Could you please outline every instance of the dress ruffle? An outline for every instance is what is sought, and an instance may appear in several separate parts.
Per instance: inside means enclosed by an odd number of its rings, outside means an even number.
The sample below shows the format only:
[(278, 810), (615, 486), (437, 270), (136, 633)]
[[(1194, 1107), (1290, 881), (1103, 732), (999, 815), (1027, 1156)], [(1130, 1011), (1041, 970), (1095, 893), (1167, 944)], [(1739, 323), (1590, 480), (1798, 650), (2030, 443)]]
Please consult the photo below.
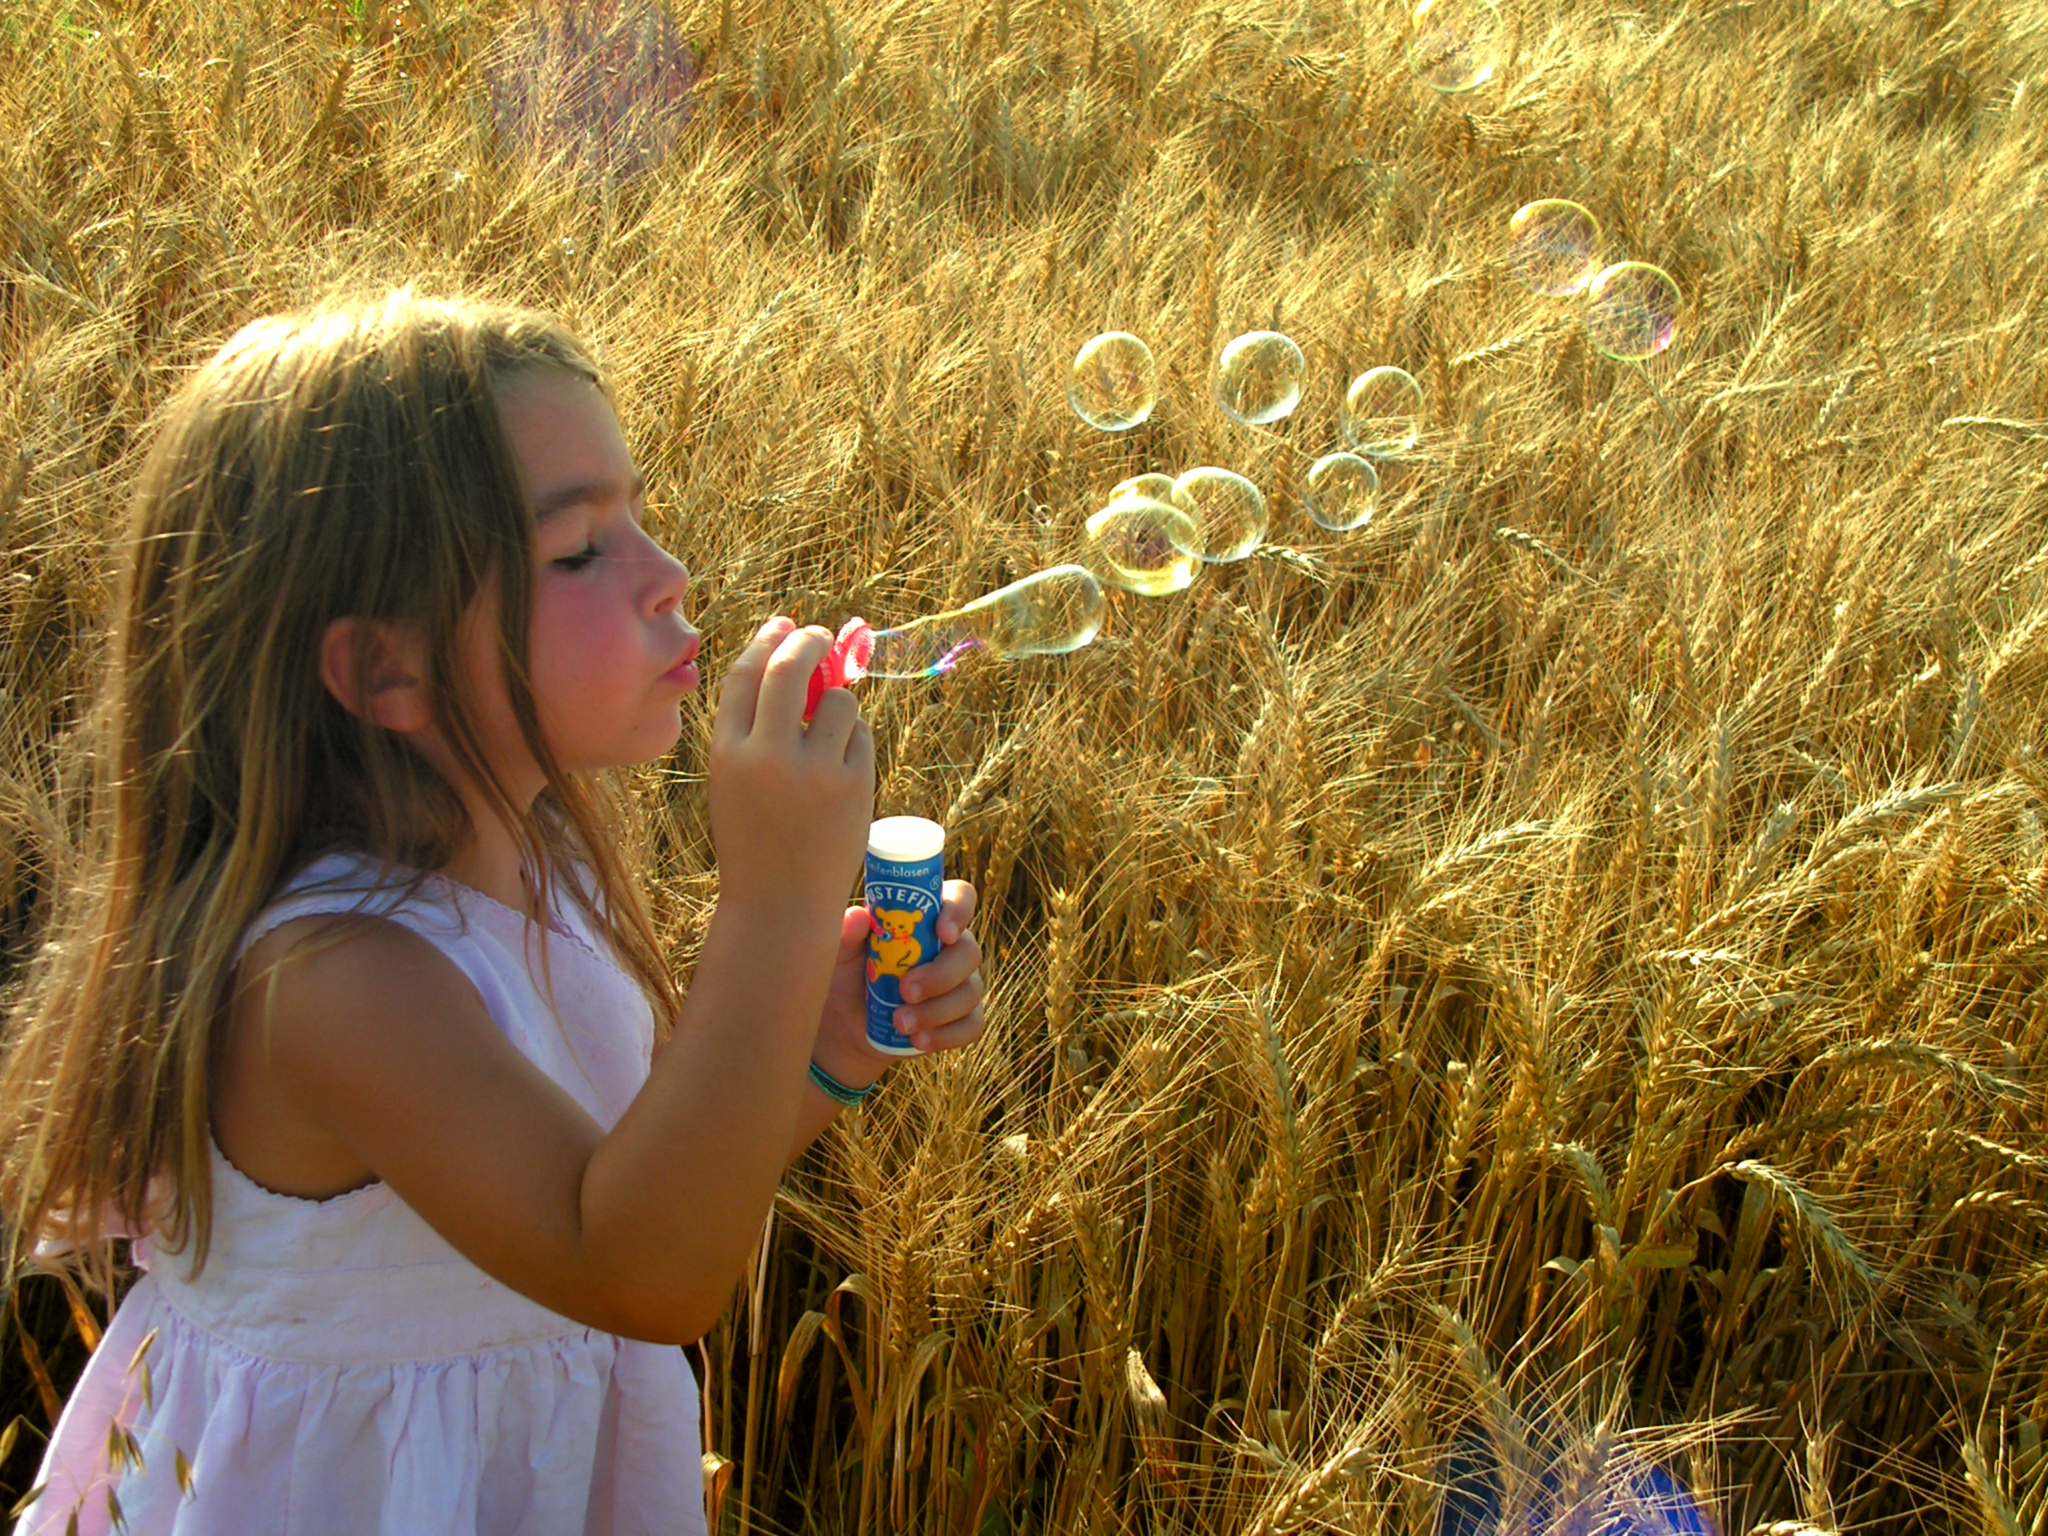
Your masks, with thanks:
[[(145, 1276), (130, 1293), (70, 1398), (44, 1469), (44, 1491), (18, 1527), (23, 1536), (60, 1536), (75, 1510), (81, 1536), (112, 1536), (118, 1507), (122, 1529), (136, 1536), (227, 1536), (248, 1531), (297, 1536), (553, 1536), (576, 1531), (615, 1536), (703, 1530), (693, 1381), (682, 1352), (589, 1330), (513, 1348), (387, 1366), (267, 1360), (199, 1328), (168, 1302), (154, 1276)], [(124, 1427), (132, 1443), (107, 1434), (108, 1425)]]

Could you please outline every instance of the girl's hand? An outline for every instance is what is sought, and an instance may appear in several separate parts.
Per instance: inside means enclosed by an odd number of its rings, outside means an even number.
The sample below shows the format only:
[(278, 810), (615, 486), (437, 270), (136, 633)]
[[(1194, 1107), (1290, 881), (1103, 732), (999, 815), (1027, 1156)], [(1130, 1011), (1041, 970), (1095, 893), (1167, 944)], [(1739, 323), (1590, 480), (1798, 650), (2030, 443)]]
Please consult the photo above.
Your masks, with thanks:
[(973, 1042), (986, 1027), (981, 1005), (985, 989), (979, 970), (981, 955), (978, 942), (968, 928), (978, 904), (978, 895), (971, 883), (955, 880), (944, 883), (938, 929), (942, 950), (938, 957), (906, 973), (901, 986), (906, 1005), (897, 1009), (896, 1027), (923, 1051), (951, 1050)]
[[(976, 1040), (986, 1027), (981, 1003), (985, 989), (980, 973), (981, 950), (969, 927), (979, 900), (972, 884), (953, 879), (944, 883), (938, 929), (943, 949), (936, 959), (909, 972), (902, 980), (906, 1006), (898, 1010), (897, 1027), (925, 1052), (954, 1049)], [(865, 906), (851, 906), (844, 913), (839, 952), (819, 1030), (814, 1058), (829, 1074), (852, 1087), (867, 1086), (900, 1059), (874, 1050), (866, 1040), (866, 949), (871, 920)]]
[(808, 727), (803, 718), (808, 681), (832, 643), (821, 627), (799, 629), (781, 616), (765, 625), (730, 669), (724, 682), (710, 745), (708, 775), (710, 830), (718, 865), (721, 907), (729, 903), (758, 921), (807, 925), (830, 913), (859, 869), (873, 807), (873, 738), (848, 690), (827, 691)]

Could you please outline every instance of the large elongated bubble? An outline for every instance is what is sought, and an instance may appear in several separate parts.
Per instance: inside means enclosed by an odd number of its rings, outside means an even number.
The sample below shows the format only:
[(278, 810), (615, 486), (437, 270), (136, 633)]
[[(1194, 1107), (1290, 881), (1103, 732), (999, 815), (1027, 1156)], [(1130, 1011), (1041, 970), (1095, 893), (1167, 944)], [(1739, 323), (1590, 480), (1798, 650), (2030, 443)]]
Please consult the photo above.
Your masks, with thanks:
[(665, 160), (690, 116), (696, 70), (696, 54), (665, 0), (593, 0), (572, 5), (530, 4), (524, 17), (510, 26), (498, 50), (485, 58), (489, 105), (502, 144), (559, 174), (591, 181), (632, 177)]
[(872, 677), (907, 678), (944, 675), (976, 651), (998, 658), (1068, 653), (1091, 643), (1100, 629), (1105, 601), (1098, 579), (1082, 566), (1069, 564), (1038, 571), (949, 613), (931, 616), (894, 629), (876, 632), (866, 672)]

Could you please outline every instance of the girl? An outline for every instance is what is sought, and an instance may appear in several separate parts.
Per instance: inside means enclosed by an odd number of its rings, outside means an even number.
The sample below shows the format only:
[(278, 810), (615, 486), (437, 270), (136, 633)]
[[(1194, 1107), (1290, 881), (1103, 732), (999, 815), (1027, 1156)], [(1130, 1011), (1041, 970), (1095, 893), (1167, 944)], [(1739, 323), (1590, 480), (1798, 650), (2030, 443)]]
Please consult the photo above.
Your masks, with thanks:
[[(103, 693), (87, 727), (94, 781), (85, 850), (14, 1004), (0, 1080), (0, 1192), (12, 1279), (34, 1235), (84, 1252), (103, 1285), (117, 1234), (142, 1268), (60, 1418), (22, 1532), (684, 1532), (704, 1529), (695, 1387), (679, 1347), (712, 1324), (742, 1270), (786, 1164), (888, 1065), (864, 1043), (861, 908), (845, 908), (873, 806), (872, 740), (848, 691), (829, 691), (807, 729), (801, 710), (829, 636), (773, 619), (730, 666), (712, 733), (707, 793), (720, 893), (687, 997), (679, 998), (615, 841), (621, 813), (602, 771), (669, 751), (699, 646), (680, 609), (689, 576), (640, 526), (642, 489), (596, 366), (572, 337), (540, 316), (397, 294), (378, 302), (253, 323), (189, 381), (164, 420), (134, 501)], [(983, 1028), (970, 887), (948, 888), (938, 958), (906, 979), (903, 1027), (929, 1050), (965, 1045)]]

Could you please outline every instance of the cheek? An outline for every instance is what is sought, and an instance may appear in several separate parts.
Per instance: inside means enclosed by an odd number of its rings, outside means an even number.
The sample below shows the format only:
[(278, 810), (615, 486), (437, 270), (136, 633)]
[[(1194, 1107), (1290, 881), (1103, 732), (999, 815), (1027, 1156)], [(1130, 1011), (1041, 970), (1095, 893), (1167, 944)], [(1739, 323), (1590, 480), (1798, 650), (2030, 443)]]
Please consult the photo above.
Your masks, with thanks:
[(615, 593), (609, 592), (602, 582), (547, 582), (536, 595), (531, 636), (532, 676), (543, 701), (574, 714), (579, 703), (592, 703), (609, 689), (628, 683), (632, 676), (630, 615)]

